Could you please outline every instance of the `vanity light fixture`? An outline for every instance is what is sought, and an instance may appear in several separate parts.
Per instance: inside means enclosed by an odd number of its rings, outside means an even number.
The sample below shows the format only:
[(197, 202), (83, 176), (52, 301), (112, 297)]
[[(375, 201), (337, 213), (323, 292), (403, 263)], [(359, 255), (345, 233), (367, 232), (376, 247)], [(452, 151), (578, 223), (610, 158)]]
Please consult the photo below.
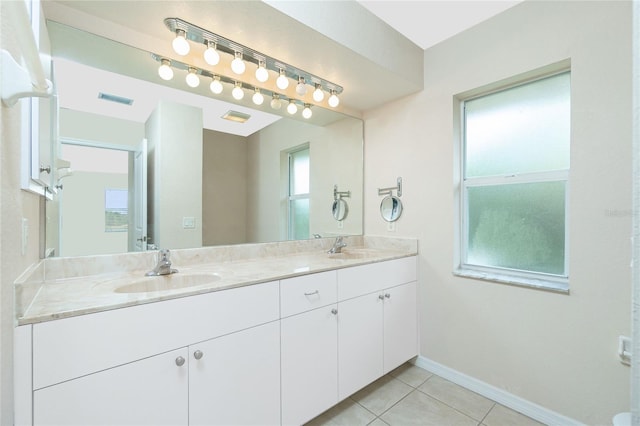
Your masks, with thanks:
[(236, 82), (234, 87), (232, 91), (232, 95), (234, 99), (239, 100), (243, 99), (244, 95), (244, 92), (242, 88), (242, 83), (240, 82)]
[(295, 89), (297, 94), (301, 96), (303, 96), (306, 94), (307, 90), (304, 77), (300, 76), (298, 79), (298, 84), (297, 84)]
[(203, 55), (205, 60), (208, 64), (213, 66), (217, 65), (220, 61), (220, 56), (216, 48), (216, 43), (212, 41), (205, 40), (206, 49)]
[(255, 88), (255, 91), (252, 97), (252, 100), (254, 104), (258, 105), (262, 105), (264, 101), (264, 96), (260, 93), (260, 89), (259, 88)]
[(311, 118), (312, 114), (312, 111), (310, 107), (310, 104), (305, 104), (302, 112), (302, 116), (306, 119), (307, 119)]
[(220, 76), (215, 75), (212, 77), (212, 81), (210, 84), (210, 88), (211, 92), (215, 94), (219, 94), (223, 92), (223, 87), (220, 80)]
[(279, 75), (276, 81), (276, 85), (279, 89), (284, 90), (288, 89), (289, 83), (289, 79), (286, 77), (286, 73), (284, 69), (280, 68), (279, 71)]
[(233, 86), (232, 96), (238, 100), (242, 100), (245, 94), (245, 89), (253, 93), (252, 100), (257, 104), (263, 104), (266, 96), (271, 97), (270, 106), (274, 109), (281, 109), (283, 101), (287, 101), (289, 114), (295, 114), (299, 108), (303, 108), (307, 105), (310, 109), (313, 104), (296, 99), (291, 98), (284, 94), (276, 92), (267, 88), (259, 87), (253, 84), (240, 81), (236, 78), (232, 78), (219, 74), (215, 74), (205, 69), (196, 67), (190, 64), (176, 60), (169, 61), (168, 59), (151, 53), (152, 58), (158, 62), (167, 67), (169, 72), (173, 73), (173, 69), (183, 70), (188, 72), (188, 79), (199, 83), (200, 77), (206, 78), (210, 78), (209, 88), (213, 94), (217, 95), (223, 92), (224, 88), (223, 83), (229, 84)]
[(321, 102), (323, 101), (325, 96), (320, 84), (315, 84), (315, 89), (313, 93), (313, 98), (315, 102)]
[(171, 65), (171, 61), (165, 58), (161, 59), (161, 64), (158, 70), (158, 73), (160, 77), (164, 80), (168, 81), (172, 79), (174, 75), (173, 71), (170, 65)]
[(337, 95), (335, 90), (331, 90), (331, 94), (328, 100), (329, 107), (330, 106), (334, 108), (338, 106), (340, 101)]
[(197, 69), (192, 67), (188, 68), (188, 73), (186, 77), (186, 81), (187, 85), (193, 88), (194, 88), (198, 87), (200, 82), (199, 78), (197, 74)]
[[(339, 103), (337, 96), (343, 92), (342, 87), (327, 80), (238, 43), (178, 18), (168, 18), (163, 21), (168, 29), (176, 35), (174, 42), (176, 52), (182, 56), (188, 53), (189, 42), (206, 44), (205, 59), (209, 65), (214, 65), (206, 58), (212, 55), (212, 63), (216, 53), (230, 55), (234, 58), (231, 65), (232, 72), (237, 75), (243, 74), (246, 70), (246, 63), (248, 62), (256, 65), (256, 80), (261, 83), (266, 83), (269, 78), (269, 70), (279, 75), (275, 84), (278, 90), (286, 90), (290, 83), (290, 79), (297, 83), (296, 92), (299, 96), (305, 96), (307, 91), (307, 84), (315, 85), (314, 98), (315, 103), (323, 102), (326, 97), (324, 93), (331, 94), (329, 105), (335, 108)], [(272, 93), (276, 89), (266, 86), (260, 88), (263, 94)], [(252, 84), (245, 82), (244, 86), (249, 88)], [(205, 70), (200, 70), (200, 74), (205, 75)], [(228, 82), (223, 77), (222, 82)], [(237, 79), (228, 78), (232, 81)]]
[(271, 108), (275, 109), (276, 110), (280, 109), (282, 104), (280, 97), (278, 94), (274, 94), (270, 103)]
[(174, 51), (179, 55), (184, 56), (188, 54), (190, 50), (190, 46), (186, 38), (186, 31), (183, 29), (176, 29), (175, 32), (176, 36), (173, 41), (172, 44)]
[(256, 78), (258, 81), (263, 83), (267, 81), (269, 77), (269, 73), (265, 67), (265, 61), (259, 61), (259, 64), (257, 69), (256, 70), (255, 74)]
[(242, 58), (242, 52), (240, 52), (236, 51), (234, 55), (235, 55), (235, 59), (231, 62), (231, 68), (234, 73), (240, 75), (244, 73), (246, 69), (246, 66)]
[(296, 113), (298, 108), (297, 107), (294, 101), (294, 100), (290, 99), (289, 104), (287, 106), (287, 112), (292, 115), (293, 115)]

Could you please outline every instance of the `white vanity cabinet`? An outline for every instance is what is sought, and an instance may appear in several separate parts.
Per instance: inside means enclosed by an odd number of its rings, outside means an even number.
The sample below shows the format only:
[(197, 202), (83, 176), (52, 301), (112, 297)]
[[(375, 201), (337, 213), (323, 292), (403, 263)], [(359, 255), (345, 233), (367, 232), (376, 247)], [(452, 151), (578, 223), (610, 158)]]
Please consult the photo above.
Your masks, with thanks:
[(336, 270), (288, 279), (281, 281), (281, 318), (282, 418), (282, 425), (300, 425), (313, 418), (338, 402), (337, 335), (338, 312), (337, 304)]
[[(267, 283), (102, 312), (33, 325), (33, 424), (100, 424), (119, 425), (142, 424), (209, 424), (265, 424), (265, 419), (272, 424), (278, 424), (280, 416), (279, 381), (279, 282)], [(198, 360), (193, 356), (198, 349), (204, 355)]]
[(416, 257), (403, 258), (309, 274), (281, 280), (127, 307), (20, 326), (16, 334), (17, 353), (31, 361), (17, 362), (16, 376), (17, 424), (49, 425), (297, 425), (305, 423), (417, 354)]
[(280, 336), (279, 323), (275, 321), (225, 336), (189, 346), (189, 425), (276, 425), (280, 423)]
[(187, 348), (169, 352), (89, 375), (34, 391), (34, 399), (33, 424), (38, 425), (75, 425), (79, 426), (94, 425), (173, 425), (186, 424), (188, 417), (188, 381)]
[(343, 399), (417, 355), (417, 324), (416, 257), (410, 257), (401, 259), (338, 270), (338, 310), (339, 314), (338, 335), (338, 357), (339, 399)]

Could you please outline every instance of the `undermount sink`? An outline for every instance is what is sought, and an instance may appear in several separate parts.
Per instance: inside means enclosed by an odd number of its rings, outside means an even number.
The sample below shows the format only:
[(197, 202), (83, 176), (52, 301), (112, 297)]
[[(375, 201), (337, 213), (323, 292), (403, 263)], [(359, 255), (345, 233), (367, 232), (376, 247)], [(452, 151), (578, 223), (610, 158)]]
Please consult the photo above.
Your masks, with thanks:
[(169, 275), (147, 276), (136, 279), (116, 288), (114, 292), (121, 293), (139, 293), (161, 291), (167, 291), (192, 287), (213, 283), (221, 279), (220, 275), (213, 273), (196, 273), (192, 274), (186, 273), (175, 273)]
[(334, 259), (342, 259), (346, 260), (351, 259), (363, 259), (375, 256), (377, 252), (376, 250), (368, 249), (343, 249), (342, 253), (333, 253), (328, 255), (329, 258)]

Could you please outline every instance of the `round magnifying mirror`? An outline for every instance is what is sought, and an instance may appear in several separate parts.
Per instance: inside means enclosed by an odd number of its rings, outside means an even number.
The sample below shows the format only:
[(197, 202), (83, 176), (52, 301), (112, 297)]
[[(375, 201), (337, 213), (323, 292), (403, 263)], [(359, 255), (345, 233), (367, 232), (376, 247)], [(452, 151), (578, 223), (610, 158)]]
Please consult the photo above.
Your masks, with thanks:
[(388, 195), (381, 200), (380, 211), (383, 219), (388, 222), (393, 222), (397, 220), (401, 216), (402, 210), (402, 203), (399, 197)]
[(341, 199), (334, 200), (332, 207), (332, 214), (335, 220), (340, 221), (344, 220), (346, 218), (348, 211), (348, 205), (345, 200)]

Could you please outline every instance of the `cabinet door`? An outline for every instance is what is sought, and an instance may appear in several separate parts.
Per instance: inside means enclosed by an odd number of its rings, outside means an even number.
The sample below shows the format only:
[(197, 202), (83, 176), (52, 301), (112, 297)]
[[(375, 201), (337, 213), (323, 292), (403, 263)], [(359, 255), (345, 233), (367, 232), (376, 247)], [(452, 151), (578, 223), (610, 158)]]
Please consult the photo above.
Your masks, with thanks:
[(342, 400), (378, 378), (383, 374), (383, 300), (379, 299), (380, 294), (373, 293), (338, 303), (338, 355), (339, 399)]
[(313, 418), (338, 402), (337, 331), (337, 311), (335, 304), (286, 318), (281, 321), (282, 391), (282, 425), (300, 425)]
[[(175, 425), (188, 424), (188, 383), (187, 348), (173, 351), (41, 389), (34, 392), (34, 425)], [(183, 365), (177, 360), (182, 357)]]
[(280, 330), (278, 321), (265, 324), (194, 345), (189, 347), (189, 425), (271, 425), (280, 424)]
[(416, 282), (410, 283), (384, 290), (384, 372), (385, 374), (397, 367), (411, 358), (417, 355), (417, 305)]

